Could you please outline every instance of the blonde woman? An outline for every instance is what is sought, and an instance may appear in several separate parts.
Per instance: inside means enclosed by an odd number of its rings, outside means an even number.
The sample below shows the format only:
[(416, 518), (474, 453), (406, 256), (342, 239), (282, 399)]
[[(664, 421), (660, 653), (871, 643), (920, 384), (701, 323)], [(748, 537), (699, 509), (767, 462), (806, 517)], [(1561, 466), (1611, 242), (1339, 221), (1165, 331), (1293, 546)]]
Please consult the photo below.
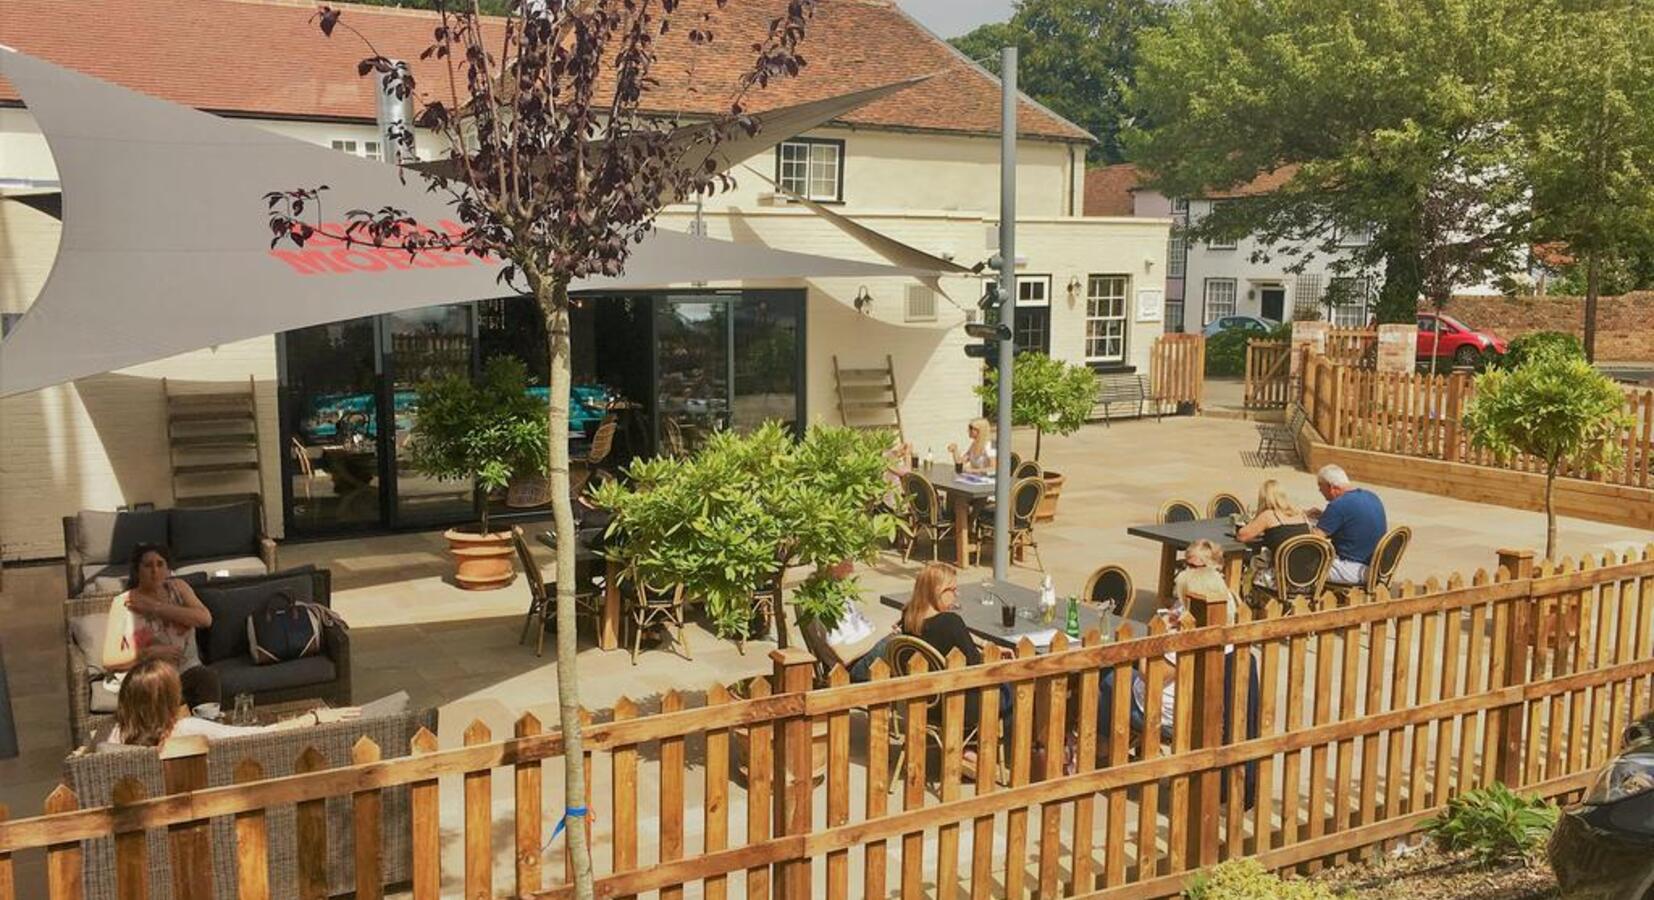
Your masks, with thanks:
[(199, 736), (213, 740), (344, 720), (359, 716), (359, 708), (321, 709), (269, 726), (233, 726), (190, 715), (183, 706), (182, 687), (178, 669), (169, 661), (153, 657), (140, 660), (127, 672), (118, 694), (114, 728), (104, 743), (111, 746), (159, 746), (172, 736)]
[(1236, 600), (1222, 573), (1223, 550), (1214, 542), (1204, 538), (1192, 542), (1184, 551), (1184, 569), (1174, 578), (1172, 598), (1162, 598), (1163, 612), (1178, 616), (1187, 608), (1186, 597), (1193, 594), (1209, 599), (1225, 599), (1229, 608), (1230, 620), (1234, 621)]
[(944, 564), (931, 562), (916, 576), (913, 591), (902, 613), (900, 627), (903, 633), (923, 640), (945, 657), (956, 648), (970, 665), (981, 664), (981, 652), (960, 615), (955, 611), (958, 605), (957, 577), (954, 567)]
[(950, 443), (947, 448), (956, 464), (962, 465), (965, 471), (978, 474), (992, 472), (995, 465), (996, 453), (992, 438), (992, 426), (986, 418), (978, 418), (971, 421), (968, 426), (970, 445), (962, 452), (956, 443)]
[(1312, 533), (1312, 528), (1304, 512), (1295, 506), (1277, 481), (1269, 478), (1260, 487), (1257, 502), (1257, 513), (1251, 521), (1237, 531), (1236, 539), (1244, 543), (1262, 545), (1253, 565), (1254, 576), (1253, 583), (1266, 590), (1272, 589), (1275, 583), (1274, 558), (1281, 544), (1290, 537)]

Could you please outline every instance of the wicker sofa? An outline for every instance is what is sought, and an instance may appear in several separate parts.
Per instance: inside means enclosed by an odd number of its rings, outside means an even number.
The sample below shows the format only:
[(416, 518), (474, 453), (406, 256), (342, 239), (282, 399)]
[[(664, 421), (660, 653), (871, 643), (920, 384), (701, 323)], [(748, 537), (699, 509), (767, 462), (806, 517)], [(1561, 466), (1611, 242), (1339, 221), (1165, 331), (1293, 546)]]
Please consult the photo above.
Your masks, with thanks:
[[(214, 741), (207, 753), (208, 784), (215, 787), (234, 783), (233, 769), (242, 759), (255, 759), (269, 779), (292, 775), (296, 759), (307, 748), (314, 747), (332, 768), (349, 763), (351, 746), (363, 736), (375, 741), (386, 759), (408, 755), (411, 740), (422, 726), (435, 734), (438, 719), (434, 708), (311, 727)], [(124, 777), (135, 777), (152, 797), (165, 793), (162, 768), (155, 748), (118, 747), (73, 755), (64, 761), (64, 780), (75, 792), (84, 808), (110, 804), (114, 785)], [(407, 787), (385, 789), (382, 802), (382, 869), (386, 884), (400, 884), (411, 879), (411, 828)], [(327, 800), (329, 894), (336, 895), (354, 890), (354, 831), (351, 799), (348, 795)], [(298, 896), (293, 806), (271, 807), (267, 823), (270, 897)], [(91, 900), (115, 897), (114, 839), (106, 837), (84, 842), (84, 895)], [(212, 819), (214, 897), (236, 898), (236, 864), (233, 816)], [(173, 897), (166, 829), (149, 831), (150, 897)]]
[[(246, 622), (277, 590), (285, 590), (298, 599), (331, 606), (329, 571), (308, 567), (272, 574), (208, 580), (198, 574), (186, 578), (213, 615), (213, 626), (195, 633), (202, 662), (219, 674), (226, 708), (238, 693), (252, 693), (256, 704), (320, 698), (335, 706), (351, 704), (351, 663), (348, 631), (336, 626), (325, 627), (322, 652), (318, 656), (287, 662), (254, 666), (247, 648)], [(80, 746), (112, 720), (114, 696), (101, 686), (101, 670), (95, 665), (101, 653), (103, 628), (98, 616), (108, 614), (112, 596), (69, 599), (64, 606), (64, 636), (69, 704), (70, 746)]]
[(261, 503), (254, 500), (217, 506), (111, 512), (84, 510), (62, 519), (65, 548), (65, 574), (68, 597), (112, 595), (125, 589), (131, 552), (138, 543), (167, 544), (174, 556), (174, 570), (177, 575), (206, 574), (225, 570), (234, 576), (274, 572), (278, 563), (276, 542), (264, 534)]

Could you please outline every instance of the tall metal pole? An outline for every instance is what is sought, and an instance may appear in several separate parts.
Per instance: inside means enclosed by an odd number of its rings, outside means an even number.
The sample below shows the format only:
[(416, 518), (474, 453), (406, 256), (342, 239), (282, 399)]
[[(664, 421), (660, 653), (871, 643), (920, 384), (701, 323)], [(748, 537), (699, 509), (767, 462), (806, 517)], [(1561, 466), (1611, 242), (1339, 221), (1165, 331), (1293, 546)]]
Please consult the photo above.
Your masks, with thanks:
[[(1001, 54), (1002, 107), (1001, 188), (999, 223), (999, 254), (1001, 265), (999, 273), (1000, 322), (1013, 326), (1016, 296), (1015, 241), (1017, 50), (1013, 46), (1003, 48)], [(1014, 341), (1000, 341), (998, 353), (997, 445), (995, 496), (993, 573), (996, 580), (1005, 580), (1009, 562), (1012, 427), (1012, 380)]]

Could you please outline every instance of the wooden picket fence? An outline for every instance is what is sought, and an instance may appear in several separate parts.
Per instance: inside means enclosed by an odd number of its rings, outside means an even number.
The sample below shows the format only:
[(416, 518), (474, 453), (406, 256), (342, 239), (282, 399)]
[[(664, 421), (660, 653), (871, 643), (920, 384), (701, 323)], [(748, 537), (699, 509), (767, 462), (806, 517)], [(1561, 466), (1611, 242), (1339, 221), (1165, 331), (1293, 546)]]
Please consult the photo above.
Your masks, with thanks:
[[(1503, 460), (1474, 445), (1462, 425), (1463, 413), (1474, 395), (1474, 378), (1463, 371), (1442, 375), (1379, 372), (1338, 364), (1322, 356), (1306, 361), (1302, 403), (1323, 439), (1331, 446), (1472, 464), (1529, 473), (1544, 474), (1543, 461), (1525, 455)], [(1597, 474), (1564, 469), (1561, 475), (1635, 487), (1650, 487), (1654, 476), (1654, 389), (1626, 389), (1624, 402), (1632, 424), (1620, 434), (1621, 461), (1611, 469)]]
[(1289, 342), (1253, 339), (1247, 342), (1243, 387), (1243, 406), (1248, 409), (1283, 409), (1291, 398), (1291, 346)]
[(1151, 400), (1159, 404), (1170, 404), (1174, 406), (1184, 403), (1193, 403), (1197, 408), (1203, 403), (1205, 368), (1205, 338), (1199, 334), (1165, 334), (1156, 339), (1151, 352), (1150, 370)]
[(1377, 329), (1334, 327), (1329, 329), (1325, 345), (1324, 356), (1334, 363), (1370, 369), (1375, 366), (1377, 354)]
[[(1209, 626), (1169, 633), (1158, 622), (1144, 638), (1090, 634), (1076, 647), (1059, 636), (1047, 654), (1024, 644), (1011, 658), (990, 647), (985, 664), (891, 678), (880, 663), (870, 683), (851, 685), (841, 669), (816, 686), (808, 656), (777, 650), (773, 678), (755, 678), (743, 700), (715, 686), (698, 707), (667, 693), (658, 714), (642, 716), (628, 699), (587, 732), (587, 772), (595, 774), (594, 866), (599, 896), (786, 897), (1016, 897), (1142, 898), (1176, 895), (1194, 869), (1248, 855), (1277, 870), (1355, 858), (1417, 831), (1451, 796), (1494, 781), (1555, 798), (1580, 792), (1611, 753), (1624, 726), (1649, 709), (1654, 682), (1654, 551), (1638, 555), (1536, 564), (1530, 554), (1501, 551), (1497, 571), (1345, 598), (1227, 623), (1224, 604), (1196, 601), (1193, 612)], [(81, 810), (66, 787), (52, 793), (43, 816), (0, 822), (0, 900), (13, 900), (13, 856), (45, 852), (50, 900), (80, 898), (81, 841), (114, 833), (119, 897), (145, 896), (145, 829), (168, 830), (174, 871), (205, 871), (216, 854), (235, 857), (242, 898), (267, 897), (267, 811), (296, 804), (300, 847), (327, 846), (325, 798), (352, 798), (361, 897), (379, 897), (373, 862), (380, 791), (399, 784), (412, 787), (413, 897), (434, 900), (442, 889), (441, 841), (463, 842), (464, 866), (450, 878), (469, 897), (492, 897), (495, 853), (512, 856), (517, 895), (540, 898), (571, 897), (565, 865), (545, 865), (546, 787), (558, 780), (562, 741), (525, 716), (515, 737), (499, 742), (477, 722), (465, 731), (464, 746), (439, 751), (429, 732), (414, 738), (411, 757), (382, 760), (366, 745), (347, 766), (150, 798), (127, 791), (114, 806)], [(1135, 739), (1127, 717), (1133, 672), (1146, 680), (1147, 735)], [(443, 779), (464, 783), (460, 820), (442, 822), (437, 793)], [(321, 895), (326, 854), (301, 855), (303, 897)], [(204, 758), (184, 752), (167, 759), (168, 785), (183, 784)], [(209, 817), (235, 817), (235, 846), (213, 846), (206, 840)], [(175, 879), (177, 897), (205, 897), (211, 879)], [(1224, 677), (1226, 644), (1257, 680)], [(893, 742), (909, 749), (898, 783), (888, 790)], [(514, 786), (510, 810), (494, 809), (492, 778)], [(732, 777), (731, 746), (744, 742), (745, 780)], [(1099, 720), (1105, 673), (1111, 673), (1112, 718)], [(1170, 723), (1162, 722), (1162, 686), (1175, 683)], [(970, 702), (979, 706), (975, 740), (965, 730)], [(1001, 686), (1011, 694), (1009, 721), (1000, 716)], [(1065, 771), (1064, 744), (1073, 744), (1075, 763)], [(1225, 737), (1226, 706), (1238, 731)]]

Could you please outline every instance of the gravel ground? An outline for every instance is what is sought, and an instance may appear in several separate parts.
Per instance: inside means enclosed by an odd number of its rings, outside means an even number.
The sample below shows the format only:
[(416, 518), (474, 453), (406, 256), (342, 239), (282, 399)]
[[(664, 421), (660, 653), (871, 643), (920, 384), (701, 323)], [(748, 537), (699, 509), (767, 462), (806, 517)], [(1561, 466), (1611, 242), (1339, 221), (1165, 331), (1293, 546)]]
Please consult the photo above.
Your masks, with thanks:
[(1466, 856), (1424, 848), (1401, 857), (1388, 857), (1368, 865), (1342, 867), (1317, 874), (1314, 879), (1361, 900), (1457, 900), (1474, 897), (1478, 900), (1541, 900), (1560, 896), (1551, 871), (1541, 858), (1528, 866), (1519, 865), (1482, 869)]

